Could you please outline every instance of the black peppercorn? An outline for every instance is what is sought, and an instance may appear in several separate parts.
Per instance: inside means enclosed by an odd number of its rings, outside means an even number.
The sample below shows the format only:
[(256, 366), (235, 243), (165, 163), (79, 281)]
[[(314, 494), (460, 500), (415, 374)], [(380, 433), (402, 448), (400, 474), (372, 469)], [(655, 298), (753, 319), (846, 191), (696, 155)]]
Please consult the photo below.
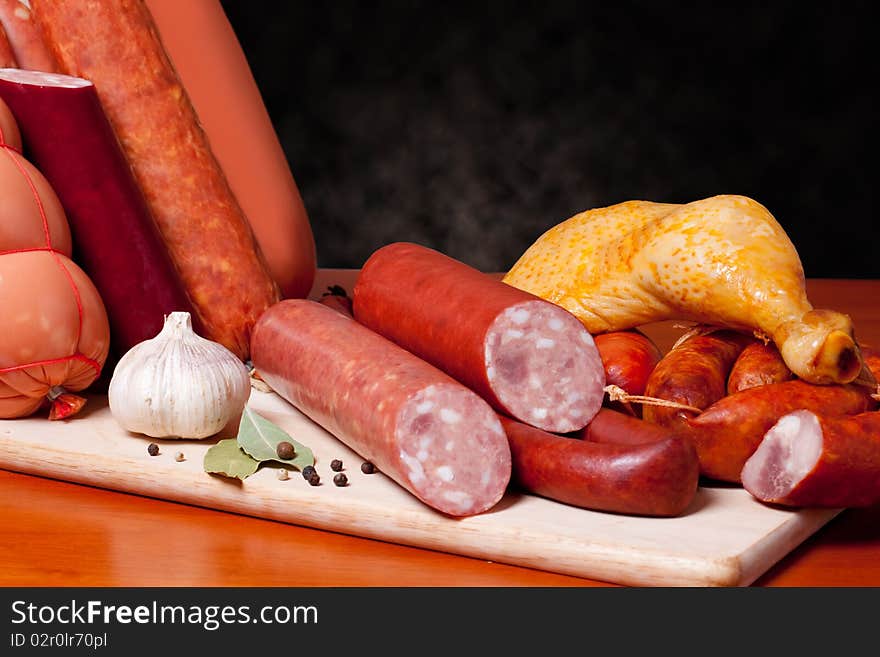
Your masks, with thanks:
[(317, 472), (313, 470), (308, 478), (308, 483), (313, 486), (319, 485), (320, 481), (320, 477)]
[(347, 477), (344, 473), (340, 473), (335, 475), (333, 480), (335, 485), (341, 487), (346, 486), (348, 482)]
[(159, 447), (158, 445), (154, 443), (150, 443), (148, 446), (147, 450), (149, 455), (151, 456), (155, 456), (159, 454)]
[(343, 462), (339, 459), (335, 459), (331, 462), (330, 466), (332, 471), (338, 472), (342, 470), (343, 468)]
[(361, 464), (361, 471), (365, 474), (371, 474), (375, 473), (376, 469), (373, 463), (369, 461), (366, 461)]
[(293, 444), (287, 441), (282, 441), (277, 444), (276, 449), (276, 453), (279, 459), (288, 460), (294, 458), (296, 453)]
[(309, 480), (312, 475), (317, 475), (316, 469), (311, 465), (307, 465), (302, 469), (301, 473), (304, 479)]

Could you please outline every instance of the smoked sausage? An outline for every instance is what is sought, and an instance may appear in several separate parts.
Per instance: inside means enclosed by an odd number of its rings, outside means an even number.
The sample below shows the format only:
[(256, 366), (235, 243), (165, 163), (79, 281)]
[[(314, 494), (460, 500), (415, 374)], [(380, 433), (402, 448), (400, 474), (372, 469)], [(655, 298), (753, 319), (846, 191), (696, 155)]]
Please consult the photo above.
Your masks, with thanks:
[(45, 43), (44, 38), (29, 6), (20, 0), (0, 0), (0, 26), (5, 32), (15, 60), (15, 65), (19, 68), (47, 72), (58, 72), (57, 64), (51, 52)]
[(626, 413), (607, 408), (602, 408), (586, 427), (578, 434), (585, 440), (595, 442), (634, 445), (661, 441), (669, 438), (674, 435), (671, 429), (636, 418)]
[(219, 1), (146, 0), (147, 4), (169, 56), (184, 85), (211, 143), (212, 148), (252, 228), (273, 277), (286, 298), (303, 298), (310, 292), (316, 271), (315, 244), (306, 209), (244, 53)]
[(354, 321), (351, 317), (312, 300), (283, 300), (265, 312), (256, 325), (252, 338), (252, 362), (262, 378), (280, 395), (430, 507), (453, 516), (468, 516), (488, 510), (500, 500), (509, 482), (511, 470), (510, 449), (499, 419), (483, 399), (439, 370)]
[(510, 444), (512, 460), (512, 482), (526, 491), (571, 505), (594, 510), (646, 516), (676, 516), (685, 511), (696, 495), (699, 473), (697, 457), (693, 447), (687, 440), (671, 436), (658, 441), (630, 445), (593, 442), (555, 435), (505, 417), (500, 417)]
[(32, 0), (33, 13), (62, 72), (91, 81), (121, 145), (207, 337), (226, 346), (243, 360), (248, 357), (250, 334), (257, 317), (280, 298), (279, 288), (272, 278), (246, 218), (219, 165), (186, 92), (166, 54), (146, 6), (139, 0), (91, 0), (85, 12), (80, 0)]
[(765, 343), (761, 341), (756, 341), (746, 346), (737, 358), (731, 369), (727, 384), (727, 395), (749, 388), (772, 383), (777, 383), (793, 379), (794, 375), (788, 367), (774, 343)]
[(798, 380), (792, 380), (743, 390), (718, 400), (696, 417), (685, 419), (676, 426), (676, 434), (688, 437), (694, 444), (699, 456), (701, 473), (708, 478), (739, 483), (743, 465), (754, 452), (769, 429), (783, 416), (796, 410), (808, 410), (821, 415), (854, 415), (875, 409), (878, 403), (870, 397), (868, 390), (853, 384), (842, 385), (838, 384), (818, 385)]
[(799, 507), (864, 507), (880, 503), (880, 413), (875, 411), (846, 417), (829, 417), (806, 410), (797, 410), (780, 418), (768, 431), (742, 469), (741, 477), (744, 488), (758, 499), (769, 503)]
[[(629, 395), (639, 396), (644, 394), (649, 376), (661, 359), (663, 354), (654, 342), (638, 329), (631, 329), (598, 334), (593, 337), (604, 366), (607, 385), (617, 386)], [(641, 407), (627, 402), (607, 402), (609, 407), (625, 411), (638, 417), (642, 415)]]
[(577, 430), (586, 425), (602, 405), (606, 375), (592, 336), (574, 316), (558, 306), (503, 283), (463, 263), (422, 245), (395, 242), (374, 252), (361, 269), (353, 291), (353, 310), (356, 320), (441, 369), (482, 396), (498, 411), (545, 430), (563, 433)]
[(162, 327), (164, 317), (174, 311), (194, 312), (182, 283), (102, 109), (93, 85), (86, 80), (64, 75), (18, 70), (0, 71), (0, 98), (5, 99), (16, 115), (29, 157), (50, 183), (64, 208), (75, 245), (76, 260), (95, 285), (105, 305), (110, 323), (112, 350), (117, 358), (135, 345), (158, 334)]
[[(705, 409), (725, 395), (728, 376), (735, 360), (747, 344), (755, 340), (750, 336), (731, 330), (718, 330), (710, 333), (696, 334), (684, 340), (667, 352), (651, 373), (646, 385), (645, 395), (701, 409)], [(644, 404), (642, 410), (643, 418), (647, 421), (667, 426), (676, 424), (696, 413), (676, 408)]]

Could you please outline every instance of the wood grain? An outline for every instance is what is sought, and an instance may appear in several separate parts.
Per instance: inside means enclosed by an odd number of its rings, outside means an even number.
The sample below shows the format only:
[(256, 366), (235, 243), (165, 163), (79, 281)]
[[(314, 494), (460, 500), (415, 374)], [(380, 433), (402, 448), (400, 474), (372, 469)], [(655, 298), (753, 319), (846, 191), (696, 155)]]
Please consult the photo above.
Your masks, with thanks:
[[(253, 518), (9, 472), (0, 472), (0, 584), (32, 586), (83, 585), (134, 586), (138, 585), (377, 586), (601, 586), (600, 581), (444, 553)], [(790, 586), (808, 585), (867, 586), (880, 584), (880, 518), (878, 509), (845, 511), (756, 580), (756, 584)], [(852, 314), (861, 339), (880, 343), (880, 312), (872, 301), (880, 296), (880, 281), (810, 281), (809, 287), (813, 303), (843, 310)], [(351, 272), (323, 271), (314, 289), (320, 291), (333, 282), (350, 283)], [(648, 331), (664, 348), (673, 342), (679, 330), (660, 325)]]

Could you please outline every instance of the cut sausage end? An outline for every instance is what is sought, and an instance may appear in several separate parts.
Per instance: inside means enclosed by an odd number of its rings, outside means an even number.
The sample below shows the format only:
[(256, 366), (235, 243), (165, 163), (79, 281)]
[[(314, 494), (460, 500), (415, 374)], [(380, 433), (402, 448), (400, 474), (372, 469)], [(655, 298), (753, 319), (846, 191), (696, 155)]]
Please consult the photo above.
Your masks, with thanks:
[(92, 82), (85, 79), (64, 74), (46, 72), (29, 70), (8, 68), (2, 68), (0, 71), (0, 79), (2, 79), (23, 84), (68, 88), (78, 88), (92, 86)]
[(592, 336), (575, 317), (566, 311), (543, 300), (530, 300), (509, 307), (497, 317), (488, 329), (485, 344), (486, 374), (491, 390), (508, 413), (523, 422), (550, 432), (570, 432), (583, 428), (598, 413), (603, 400), (605, 380), (604, 367)]
[(403, 405), (398, 416), (396, 437), (399, 448), (400, 468), (415, 495), (438, 510), (453, 516), (473, 515), (489, 509), (501, 499), (509, 482), (511, 466), (510, 453), (506, 435), (496, 415), (481, 398), (462, 387), (438, 383), (422, 389)]
[(752, 456), (745, 462), (741, 475), (742, 484), (746, 490), (759, 500), (771, 502), (785, 499), (815, 467), (822, 453), (823, 433), (817, 416), (812, 412), (801, 410), (785, 415), (769, 430)]

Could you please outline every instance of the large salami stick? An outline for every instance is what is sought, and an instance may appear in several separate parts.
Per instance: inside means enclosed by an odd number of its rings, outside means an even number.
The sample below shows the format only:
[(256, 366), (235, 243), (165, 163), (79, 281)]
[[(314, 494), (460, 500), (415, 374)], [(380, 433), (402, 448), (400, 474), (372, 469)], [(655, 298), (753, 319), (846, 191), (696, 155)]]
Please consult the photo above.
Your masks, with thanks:
[(489, 509), (501, 499), (511, 476), (510, 448), (498, 418), (485, 401), (447, 375), (354, 321), (351, 317), (311, 300), (284, 300), (266, 311), (255, 326), (252, 341), (252, 360), (259, 374), (276, 392), (432, 508), (453, 516), (473, 515)]
[(136, 344), (154, 336), (161, 330), (164, 316), (175, 311), (193, 312), (190, 302), (101, 106), (93, 85), (84, 79), (32, 71), (0, 70), (0, 96), (16, 115), (29, 157), (50, 183), (64, 207), (73, 238), (77, 262), (93, 281), (103, 300), (108, 314), (114, 351), (119, 356)]
[(207, 336), (229, 348), (241, 358), (248, 357), (250, 333), (258, 316), (279, 299), (279, 290), (268, 270), (250, 227), (214, 155), (190, 101), (162, 45), (148, 10), (140, 0), (93, 0), (85, 5), (79, 0), (33, 0), (34, 14), (63, 73), (93, 81), (103, 106), (126, 155)]
[[(699, 477), (699, 467), (695, 449), (686, 439), (675, 437), (668, 432), (659, 439), (635, 443), (622, 438), (620, 442), (583, 440), (555, 435), (502, 416), (502, 424), (509, 439), (512, 458), (512, 481), (524, 490), (582, 508), (636, 515), (659, 516), (675, 516), (684, 512), (696, 495)], [(643, 421), (630, 416), (620, 415), (626, 420), (644, 425)], [(605, 409), (599, 414), (616, 412)], [(647, 425), (661, 431), (656, 425)]]
[(556, 305), (505, 284), (439, 252), (415, 244), (397, 243), (380, 248), (367, 260), (360, 273), (353, 292), (353, 307), (355, 319), (453, 376), (479, 394), (502, 413), (542, 429), (564, 433), (585, 427), (602, 405), (606, 373), (591, 335), (573, 315)]
[(248, 219), (274, 278), (287, 298), (306, 297), (312, 288), (316, 267), (315, 244), (307, 213), (286, 157), (247, 61), (219, 0), (145, 0), (166, 50), (187, 91), (219, 162)]
[(835, 507), (863, 507), (880, 503), (880, 413), (875, 411), (848, 417), (828, 417), (805, 410), (798, 410), (784, 416), (768, 431), (752, 456), (745, 462), (741, 477), (744, 488), (761, 501), (788, 506)]
[(48, 72), (58, 72), (57, 63), (46, 44), (39, 27), (34, 20), (31, 10), (22, 0), (0, 0), (0, 26), (5, 32), (14, 57), (15, 64), (8, 64), (24, 69)]

